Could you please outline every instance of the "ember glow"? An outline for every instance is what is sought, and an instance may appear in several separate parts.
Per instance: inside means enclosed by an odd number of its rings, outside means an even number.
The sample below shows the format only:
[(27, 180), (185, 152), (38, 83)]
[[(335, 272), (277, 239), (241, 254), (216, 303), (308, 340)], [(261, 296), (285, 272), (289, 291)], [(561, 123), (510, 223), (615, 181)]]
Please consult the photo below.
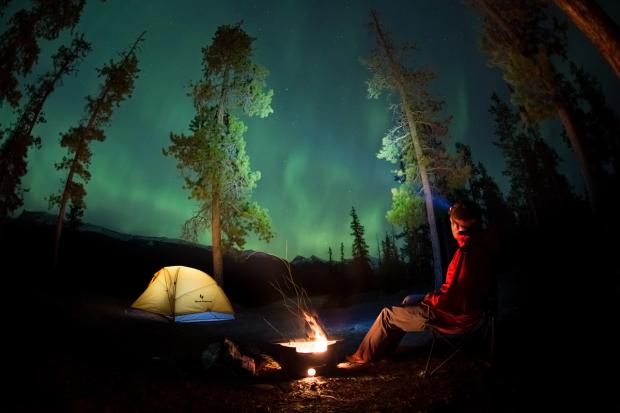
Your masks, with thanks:
[(325, 352), (329, 345), (336, 343), (336, 340), (328, 340), (326, 335), (323, 329), (314, 317), (307, 313), (303, 312), (304, 319), (310, 328), (307, 340), (294, 340), (284, 343), (280, 343), (284, 346), (296, 348), (296, 352), (301, 353), (318, 353)]

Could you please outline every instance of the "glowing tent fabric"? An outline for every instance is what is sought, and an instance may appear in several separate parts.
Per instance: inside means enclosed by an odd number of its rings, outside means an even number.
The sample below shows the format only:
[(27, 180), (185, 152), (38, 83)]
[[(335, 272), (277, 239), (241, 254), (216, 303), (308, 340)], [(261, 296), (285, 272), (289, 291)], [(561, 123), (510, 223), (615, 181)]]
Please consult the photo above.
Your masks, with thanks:
[(162, 268), (153, 277), (145, 291), (138, 298), (130, 307), (155, 313), (172, 318), (177, 322), (202, 322), (234, 319), (234, 311), (226, 295), (213, 278), (201, 271), (193, 268), (182, 266), (172, 266)]

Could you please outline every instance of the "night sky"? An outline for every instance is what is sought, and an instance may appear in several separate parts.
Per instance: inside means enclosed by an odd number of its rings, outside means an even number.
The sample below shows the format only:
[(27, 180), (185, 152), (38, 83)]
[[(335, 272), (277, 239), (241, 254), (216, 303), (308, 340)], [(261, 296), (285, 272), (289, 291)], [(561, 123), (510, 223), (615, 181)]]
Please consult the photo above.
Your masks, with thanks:
[[(123, 51), (146, 29), (146, 39), (138, 54), (140, 70), (133, 96), (116, 109), (104, 143), (93, 142), (92, 178), (87, 187), (85, 221), (120, 232), (147, 236), (179, 238), (182, 224), (197, 206), (187, 198), (173, 158), (164, 157), (161, 149), (169, 145), (169, 132), (186, 133), (194, 111), (187, 93), (189, 82), (199, 80), (201, 73), (201, 48), (209, 44), (218, 26), (243, 21), (243, 29), (256, 39), (254, 61), (271, 71), (266, 83), (274, 90), (273, 113), (266, 119), (242, 117), (249, 129), (245, 135), (252, 168), (263, 174), (252, 197), (270, 211), (275, 237), (268, 245), (249, 237), (246, 249), (260, 250), (290, 259), (297, 255), (326, 257), (330, 245), (337, 260), (341, 241), (349, 258), (351, 251), (350, 208), (355, 205), (372, 255), (377, 255), (377, 243), (391, 228), (385, 217), (391, 203), (392, 165), (376, 158), (383, 134), (391, 123), (385, 99), (369, 100), (366, 94), (367, 69), (358, 62), (375, 46), (367, 25), (371, 9), (377, 9), (384, 25), (397, 41), (414, 41), (420, 50), (416, 53), (418, 67), (433, 69), (439, 74), (431, 89), (446, 101), (446, 114), (452, 115), (449, 149), (458, 141), (471, 145), (475, 161), (482, 161), (505, 189), (506, 183), (500, 175), (504, 166), (499, 150), (492, 144), (494, 124), (487, 111), (493, 91), (506, 96), (507, 88), (498, 69), (487, 68), (486, 56), (479, 51), (479, 17), (460, 0), (405, 1), (196, 1), (90, 0), (75, 31), (83, 33), (94, 49), (79, 67), (78, 75), (67, 78), (48, 100), (45, 109), (47, 122), (34, 130), (43, 140), (43, 148), (29, 152), (29, 174), (24, 178), (26, 210), (47, 210), (47, 197), (60, 188), (62, 177), (52, 166), (65, 154), (59, 145), (59, 135), (78, 123), (84, 114), (85, 96), (97, 94), (100, 82), (94, 70)], [(620, 108), (619, 83), (593, 46), (569, 23), (569, 56), (600, 79), (612, 107)], [(557, 121), (543, 124), (548, 140), (565, 160), (562, 167), (577, 188), (583, 190), (570, 153), (562, 142)], [(48, 70), (51, 54), (68, 39), (67, 33), (54, 42), (42, 43), (43, 50), (32, 76)], [(616, 22), (620, 21), (620, 1), (597, 1)], [(3, 20), (3, 28), (14, 9), (25, 3), (14, 0)], [(209, 232), (200, 241), (210, 245)], [(5, 105), (1, 116), (10, 116)]]

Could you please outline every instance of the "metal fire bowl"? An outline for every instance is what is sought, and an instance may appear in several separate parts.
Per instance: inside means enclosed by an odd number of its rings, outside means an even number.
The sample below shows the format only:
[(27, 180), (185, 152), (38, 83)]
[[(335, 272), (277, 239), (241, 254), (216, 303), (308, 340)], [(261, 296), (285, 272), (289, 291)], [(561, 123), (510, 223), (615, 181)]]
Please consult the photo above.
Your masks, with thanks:
[(279, 363), (284, 370), (289, 373), (298, 376), (307, 376), (308, 369), (315, 368), (317, 375), (324, 374), (336, 368), (343, 339), (330, 338), (330, 340), (336, 340), (336, 342), (328, 346), (326, 352), (308, 353), (298, 353), (294, 347), (288, 347), (281, 344), (283, 342), (277, 342), (273, 343), (279, 356)]

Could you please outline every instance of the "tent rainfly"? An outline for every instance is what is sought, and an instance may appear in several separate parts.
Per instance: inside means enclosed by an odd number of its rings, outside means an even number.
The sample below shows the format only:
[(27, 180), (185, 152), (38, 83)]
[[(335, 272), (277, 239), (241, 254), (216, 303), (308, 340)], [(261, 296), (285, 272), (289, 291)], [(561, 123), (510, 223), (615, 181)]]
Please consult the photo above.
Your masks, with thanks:
[(193, 268), (182, 266), (169, 266), (161, 269), (154, 275), (146, 289), (130, 307), (147, 311), (170, 317), (176, 322), (205, 322), (235, 319), (232, 306), (226, 295), (213, 278), (201, 271)]

